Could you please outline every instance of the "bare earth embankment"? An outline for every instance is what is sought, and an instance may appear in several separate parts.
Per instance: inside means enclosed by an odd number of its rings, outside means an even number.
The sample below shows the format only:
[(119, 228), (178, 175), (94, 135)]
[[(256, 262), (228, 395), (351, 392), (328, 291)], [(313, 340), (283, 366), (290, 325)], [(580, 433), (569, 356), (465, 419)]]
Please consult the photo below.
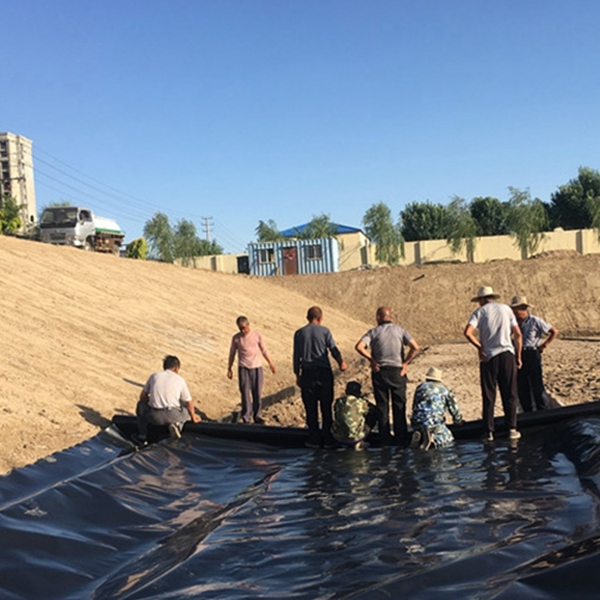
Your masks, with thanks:
[[(278, 371), (266, 374), (265, 396), (293, 387), (291, 352), (293, 331), (304, 324), (307, 307), (318, 302), (325, 310), (325, 320), (351, 367), (336, 380), (340, 393), (347, 379), (359, 379), (368, 389), (369, 372), (353, 350), (354, 343), (373, 322), (374, 309), (381, 304), (390, 304), (399, 323), (406, 326), (425, 350), (410, 369), (409, 397), (431, 364), (443, 368), (468, 420), (481, 416), (476, 352), (462, 341), (462, 330), (473, 306), (469, 299), (480, 284), (490, 284), (507, 299), (515, 293), (526, 294), (536, 306), (533, 312), (557, 326), (566, 337), (586, 338), (582, 341), (560, 339), (545, 354), (546, 381), (551, 394), (563, 404), (586, 402), (600, 397), (600, 345), (592, 339), (600, 333), (600, 256), (537, 259), (521, 262), (501, 261), (483, 265), (442, 265), (349, 272), (329, 275), (263, 279), (214, 273), (149, 262), (132, 261), (0, 236), (0, 308), (2, 315), (2, 350), (0, 354), (0, 473), (4, 473), (91, 437), (117, 413), (133, 414), (140, 387), (152, 371), (160, 369), (164, 354), (177, 354), (182, 361), (182, 372), (203, 414), (216, 419), (238, 408), (237, 384), (225, 377), (229, 344), (237, 315), (246, 314), (255, 328), (262, 330)], [(265, 411), (268, 424), (303, 425), (303, 414), (297, 394)]]

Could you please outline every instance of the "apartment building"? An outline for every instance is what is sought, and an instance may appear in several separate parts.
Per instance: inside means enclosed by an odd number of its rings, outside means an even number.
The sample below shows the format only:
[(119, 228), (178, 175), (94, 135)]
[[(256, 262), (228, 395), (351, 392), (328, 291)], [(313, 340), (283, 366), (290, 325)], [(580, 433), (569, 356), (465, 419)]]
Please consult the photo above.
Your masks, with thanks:
[(28, 225), (33, 225), (36, 221), (36, 207), (32, 150), (32, 141), (22, 136), (6, 132), (0, 134), (0, 198), (7, 193), (11, 195), (22, 208), (22, 218), (25, 230)]

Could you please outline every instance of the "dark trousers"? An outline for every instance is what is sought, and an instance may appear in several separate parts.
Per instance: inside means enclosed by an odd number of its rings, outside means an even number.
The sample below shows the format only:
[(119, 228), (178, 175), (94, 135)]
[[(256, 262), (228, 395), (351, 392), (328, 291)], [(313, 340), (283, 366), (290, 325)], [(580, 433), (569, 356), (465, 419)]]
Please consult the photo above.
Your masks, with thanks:
[(378, 426), (381, 437), (382, 444), (391, 445), (391, 438), (389, 416), (389, 405), (391, 400), (395, 444), (402, 446), (407, 444), (408, 438), (406, 415), (406, 397), (407, 377), (401, 375), (401, 368), (384, 366), (372, 373), (372, 382), (378, 415)]
[(370, 403), (368, 403), (368, 410), (367, 414), (365, 418), (365, 424), (371, 431), (378, 422), (378, 412), (376, 407)]
[(515, 355), (508, 350), (485, 361), (480, 362), (480, 375), (483, 403), (483, 422), (489, 432), (494, 432), (494, 408), (496, 396), (496, 386), (499, 386), (506, 424), (510, 428), (516, 428), (517, 422), (518, 391), (517, 386), (517, 368)]
[(138, 419), (138, 429), (140, 437), (144, 438), (147, 436), (148, 424), (159, 425), (168, 425), (172, 423), (177, 423), (181, 425), (190, 419), (188, 408), (156, 409), (151, 407), (147, 401), (140, 400), (137, 404), (136, 409), (136, 415)]
[(549, 408), (546, 391), (543, 382), (541, 353), (536, 349), (524, 349), (522, 355), (522, 367), (518, 372), (517, 378), (518, 386), (518, 393), (521, 406), (524, 412), (531, 412), (533, 409), (532, 398), (537, 410), (543, 410)]
[[(331, 434), (332, 416), (332, 406), (334, 397), (333, 374), (331, 369), (306, 369), (301, 373), (300, 380), (301, 395), (306, 414), (306, 424), (309, 431), (309, 444), (319, 444), (323, 443), (327, 445), (335, 443)], [(322, 428), (320, 431), (318, 413), (320, 407)]]
[(255, 420), (261, 418), (261, 394), (264, 380), (263, 367), (253, 368), (238, 367), (238, 375), (239, 389), (241, 396), (241, 417), (244, 422), (248, 423), (253, 419)]

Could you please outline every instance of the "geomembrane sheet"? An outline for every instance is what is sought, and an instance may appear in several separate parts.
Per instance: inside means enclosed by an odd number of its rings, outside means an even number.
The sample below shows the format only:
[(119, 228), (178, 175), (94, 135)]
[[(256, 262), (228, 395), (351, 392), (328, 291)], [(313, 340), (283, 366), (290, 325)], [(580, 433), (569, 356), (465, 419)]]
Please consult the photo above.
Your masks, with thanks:
[(600, 567), (600, 530), (599, 523), (600, 419), (593, 417), (526, 431), (519, 443), (460, 440), (451, 447), (429, 451), (389, 448), (322, 450), (286, 449), (185, 434), (181, 440), (167, 440), (139, 451), (107, 431), (87, 442), (0, 478), (0, 599), (162, 599), (390, 599), (507, 599), (595, 598)]

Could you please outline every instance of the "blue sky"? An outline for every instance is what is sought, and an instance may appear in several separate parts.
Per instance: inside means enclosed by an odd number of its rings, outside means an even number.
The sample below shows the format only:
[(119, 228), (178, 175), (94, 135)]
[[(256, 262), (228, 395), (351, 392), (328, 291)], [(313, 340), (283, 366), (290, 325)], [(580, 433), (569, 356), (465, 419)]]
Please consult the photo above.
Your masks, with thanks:
[(526, 189), (546, 202), (558, 186), (577, 176), (578, 166), (600, 167), (600, 1), (586, 0), (23, 0), (3, 4), (0, 128), (33, 139), (38, 208), (58, 199), (88, 205), (99, 215), (116, 218), (130, 240), (142, 234), (144, 223), (160, 210), (175, 224), (181, 217), (194, 221), (201, 237), (208, 218), (211, 235), (229, 252), (243, 252), (260, 220), (274, 219), (281, 230), (304, 222), (325, 213), (334, 221), (358, 227), (366, 210), (375, 202), (386, 202), (395, 218), (408, 202), (448, 203), (455, 194), (466, 199), (489, 195), (508, 200), (508, 186)]

